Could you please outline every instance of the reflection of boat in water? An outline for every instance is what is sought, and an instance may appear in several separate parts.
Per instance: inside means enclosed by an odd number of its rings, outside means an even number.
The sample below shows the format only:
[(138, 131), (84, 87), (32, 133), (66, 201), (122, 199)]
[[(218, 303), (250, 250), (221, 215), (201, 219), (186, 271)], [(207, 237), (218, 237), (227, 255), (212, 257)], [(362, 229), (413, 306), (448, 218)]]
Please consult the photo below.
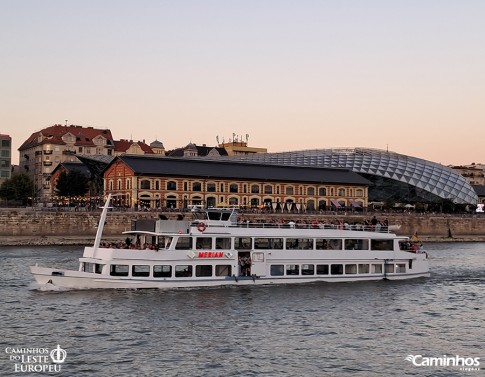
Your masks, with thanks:
[(110, 245), (101, 245), (102, 228), (106, 220), (110, 196), (102, 212), (94, 246), (85, 248), (78, 270), (70, 270), (32, 266), (31, 271), (38, 283), (70, 288), (155, 288), (200, 287), (232, 285), (250, 285), (290, 283), (364, 281), (386, 279), (395, 280), (429, 276), (427, 254), (407, 251), (399, 247), (409, 239), (386, 231), (377, 231), (360, 227), (356, 229), (345, 229), (331, 225), (315, 224), (289, 224), (237, 223), (237, 212), (233, 209), (209, 209), (194, 213), (194, 219), (190, 221), (161, 219), (132, 221), (132, 230), (123, 233), (126, 241)]

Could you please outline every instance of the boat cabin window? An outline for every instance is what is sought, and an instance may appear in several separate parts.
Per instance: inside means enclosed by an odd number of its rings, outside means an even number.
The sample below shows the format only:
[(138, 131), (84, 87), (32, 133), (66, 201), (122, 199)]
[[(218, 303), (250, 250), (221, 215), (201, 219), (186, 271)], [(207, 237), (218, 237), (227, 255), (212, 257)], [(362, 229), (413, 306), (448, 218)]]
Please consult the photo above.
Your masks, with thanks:
[(110, 275), (113, 276), (128, 276), (129, 272), (129, 266), (127, 265), (111, 265), (110, 268)]
[(212, 266), (210, 265), (198, 265), (196, 266), (195, 275), (198, 277), (208, 277), (212, 276)]
[(260, 238), (258, 237), (254, 239), (254, 249), (283, 249), (283, 239), (281, 238)]
[(199, 250), (203, 249), (206, 250), (212, 249), (212, 238), (210, 237), (197, 237), (196, 240), (196, 249)]
[(192, 277), (192, 273), (193, 267), (190, 265), (176, 265), (175, 268), (175, 277)]
[(216, 265), (215, 268), (216, 276), (232, 276), (232, 266), (230, 265)]
[(235, 243), (234, 248), (237, 250), (248, 250), (252, 249), (252, 239), (249, 237), (236, 237), (235, 239)]
[(146, 265), (133, 265), (132, 268), (132, 276), (137, 277), (148, 277), (150, 274), (150, 266)]
[(329, 273), (329, 266), (327, 265), (317, 265), (316, 267), (316, 271), (317, 275), (328, 275)]
[(313, 264), (303, 264), (301, 267), (301, 274), (304, 275), (314, 275), (315, 271), (314, 266)]
[(361, 274), (368, 274), (370, 272), (369, 265), (367, 264), (359, 264), (358, 267), (358, 273)]
[(169, 249), (172, 241), (172, 237), (166, 237), (160, 236), (158, 239), (158, 249)]
[(395, 267), (396, 268), (395, 272), (398, 273), (405, 273), (406, 271), (406, 265), (404, 264), (396, 264)]
[(94, 272), (98, 274), (101, 274), (104, 266), (104, 264), (95, 264), (95, 268)]
[(286, 249), (293, 250), (312, 250), (313, 248), (313, 239), (305, 238), (287, 238), (286, 241)]
[(371, 249), (374, 250), (385, 250), (390, 251), (388, 250), (393, 250), (393, 240), (380, 240), (375, 239), (371, 240)]
[(154, 265), (153, 268), (153, 277), (157, 278), (162, 277), (171, 277), (172, 275), (172, 266), (168, 265)]
[(371, 267), (371, 273), (374, 274), (382, 274), (382, 264), (372, 264)]
[(341, 250), (342, 248), (342, 240), (340, 239), (316, 239), (316, 249), (319, 250)]
[(188, 250), (192, 249), (192, 238), (190, 237), (179, 237), (176, 244), (175, 249), (178, 250)]
[(273, 276), (283, 276), (284, 274), (284, 265), (271, 265), (270, 268), (270, 275)]
[(342, 275), (343, 273), (343, 265), (341, 264), (332, 264), (330, 270), (331, 271), (331, 275)]
[(295, 265), (291, 264), (293, 265), (286, 265), (286, 275), (299, 275), (299, 265)]
[(369, 248), (369, 240), (367, 239), (346, 239), (344, 244), (345, 248), (345, 250), (368, 250)]
[(345, 267), (345, 274), (357, 274), (357, 265), (355, 264), (346, 264)]
[(227, 237), (217, 237), (216, 240), (216, 249), (231, 249), (231, 238)]
[(385, 267), (385, 272), (388, 273), (394, 273), (394, 264), (390, 263), (392, 264), (386, 264)]
[(93, 271), (94, 264), (92, 263), (87, 262), (83, 262), (81, 266), (81, 271), (92, 273)]

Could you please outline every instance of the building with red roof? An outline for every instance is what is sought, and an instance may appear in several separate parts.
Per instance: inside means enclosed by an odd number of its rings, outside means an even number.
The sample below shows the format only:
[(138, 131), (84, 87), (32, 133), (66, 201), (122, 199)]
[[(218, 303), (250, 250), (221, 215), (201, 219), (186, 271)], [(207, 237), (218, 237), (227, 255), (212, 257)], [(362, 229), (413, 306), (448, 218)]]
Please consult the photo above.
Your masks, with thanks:
[(110, 129), (100, 129), (92, 127), (85, 127), (74, 125), (63, 125), (57, 124), (33, 133), (19, 148), (19, 171), (27, 174), (33, 179), (35, 191), (34, 197), (42, 202), (50, 201), (52, 194), (52, 190), (50, 180), (51, 174), (59, 163), (68, 162), (79, 162), (76, 156), (77, 154), (90, 155), (104, 155), (113, 156), (115, 147), (112, 135)]

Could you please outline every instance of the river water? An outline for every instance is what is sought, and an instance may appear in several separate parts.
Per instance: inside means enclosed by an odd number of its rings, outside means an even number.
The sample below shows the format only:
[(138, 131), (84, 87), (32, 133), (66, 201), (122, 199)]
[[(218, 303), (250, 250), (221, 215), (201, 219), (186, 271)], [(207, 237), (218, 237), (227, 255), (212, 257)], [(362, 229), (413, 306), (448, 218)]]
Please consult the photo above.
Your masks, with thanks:
[[(484, 375), (485, 366), (485, 243), (431, 243), (426, 245), (430, 256), (431, 278), (401, 282), (384, 281), (363, 283), (310, 284), (293, 286), (241, 287), (162, 291), (157, 290), (83, 291), (43, 291), (34, 285), (28, 266), (37, 263), (41, 265), (77, 267), (77, 260), (82, 254), (82, 247), (0, 247), (0, 346), (0, 376), (37, 375), (70, 376), (391, 376), (445, 376)], [(429, 358), (442, 358), (444, 366), (425, 365)], [(451, 364), (454, 360), (474, 365), (463, 370)], [(415, 363), (406, 359), (409, 355), (416, 356)]]

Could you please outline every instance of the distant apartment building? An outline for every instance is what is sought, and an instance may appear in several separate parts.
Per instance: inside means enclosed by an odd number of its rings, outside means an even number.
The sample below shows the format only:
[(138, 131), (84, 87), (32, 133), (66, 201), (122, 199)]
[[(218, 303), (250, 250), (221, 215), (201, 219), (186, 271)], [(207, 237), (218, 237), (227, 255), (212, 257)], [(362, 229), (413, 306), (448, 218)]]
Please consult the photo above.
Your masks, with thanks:
[[(122, 139), (114, 141), (114, 156), (119, 156), (125, 154), (133, 154), (140, 155), (149, 154), (151, 155), (155, 153), (151, 146), (145, 143), (145, 140), (141, 141), (137, 141)], [(163, 148), (163, 143), (162, 146)]]
[(19, 148), (19, 163), (20, 171), (29, 175), (33, 179), (35, 191), (34, 197), (41, 202), (46, 202), (50, 201), (52, 195), (52, 191), (50, 178), (52, 173), (59, 163), (66, 162), (79, 162), (76, 156), (77, 154), (92, 155), (101, 155), (114, 156), (114, 142), (110, 130), (106, 129), (99, 129), (92, 127), (85, 127), (74, 125), (63, 125), (57, 124), (33, 133)]
[(235, 135), (234, 138), (228, 142), (219, 143), (219, 139), (217, 137), (218, 146), (207, 146), (206, 144), (198, 145), (191, 142), (187, 146), (165, 152), (168, 157), (207, 157), (230, 156), (245, 156), (260, 153), (267, 153), (267, 148), (248, 147), (248, 134), (246, 140), (246, 141), (239, 140)]
[(449, 166), (459, 174), (463, 176), (471, 185), (485, 185), (485, 165), (481, 164), (469, 164), (471, 165)]
[(0, 134), (0, 185), (5, 181), (11, 177), (11, 173), (12, 169), (11, 164), (11, 137), (8, 135)]
[(249, 135), (246, 135), (246, 141), (242, 141), (242, 137), (238, 137), (233, 134), (233, 139), (228, 142), (224, 142), (219, 144), (218, 146), (226, 150), (228, 156), (236, 156), (251, 155), (257, 153), (267, 153), (267, 149), (263, 148), (249, 147), (248, 144)]

